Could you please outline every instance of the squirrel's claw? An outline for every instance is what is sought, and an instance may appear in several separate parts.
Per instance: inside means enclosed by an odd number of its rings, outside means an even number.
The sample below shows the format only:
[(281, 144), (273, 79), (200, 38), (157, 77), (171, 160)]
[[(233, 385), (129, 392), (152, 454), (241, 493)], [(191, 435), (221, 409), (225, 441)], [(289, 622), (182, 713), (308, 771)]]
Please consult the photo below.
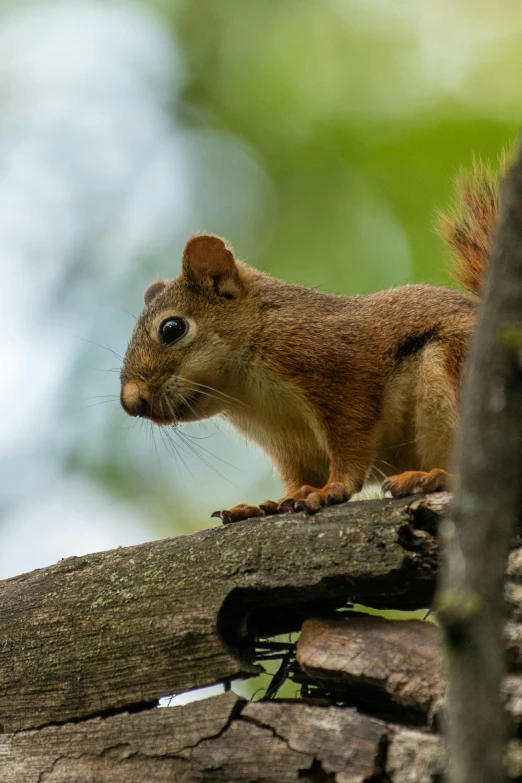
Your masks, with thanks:
[(260, 504), (259, 508), (264, 512), (266, 516), (272, 516), (277, 514), (282, 513), (279, 508), (280, 504), (278, 501), (267, 500)]
[(298, 490), (294, 496), (285, 498), (279, 501), (266, 500), (259, 507), (242, 504), (226, 510), (219, 510), (213, 513), (210, 517), (221, 519), (224, 525), (252, 518), (263, 518), (279, 514), (303, 511), (311, 515), (316, 513), (320, 508), (344, 502), (351, 498), (342, 484), (335, 482), (330, 482), (320, 489), (305, 485)]
[(294, 499), (292, 498), (284, 498), (278, 502), (277, 509), (277, 514), (282, 514), (287, 513), (293, 511), (293, 507)]
[(326, 504), (326, 498), (323, 499), (317, 492), (312, 492), (304, 499), (295, 500), (293, 507), (295, 512), (304, 511), (310, 515), (315, 514), (321, 507), (321, 506)]
[(297, 492), (295, 496), (284, 501), (288, 509), (296, 512), (303, 511), (311, 515), (316, 513), (320, 508), (345, 502), (350, 499), (350, 495), (340, 483), (336, 482), (330, 482), (320, 489), (305, 485)]
[(211, 514), (211, 518), (220, 518), (223, 524), (229, 524), (252, 518), (256, 518), (265, 517), (265, 513), (261, 508), (244, 504), (240, 504), (228, 510), (218, 510)]

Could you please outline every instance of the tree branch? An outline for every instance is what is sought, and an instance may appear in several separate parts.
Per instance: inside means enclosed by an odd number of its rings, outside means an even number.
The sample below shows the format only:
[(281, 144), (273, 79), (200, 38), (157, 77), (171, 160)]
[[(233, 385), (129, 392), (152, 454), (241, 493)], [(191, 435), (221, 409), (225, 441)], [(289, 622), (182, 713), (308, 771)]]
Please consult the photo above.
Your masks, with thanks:
[(428, 606), (435, 588), (437, 563), (436, 527), (449, 498), (446, 493), (427, 498), (357, 502), (327, 509), (311, 518), (299, 513), (215, 528), (191, 535), (65, 560), (51, 567), (0, 582), (0, 728), (11, 731), (153, 704), (159, 697), (258, 672), (254, 654), (256, 639), (298, 629), (306, 618), (356, 601), (378, 607), (412, 609)]

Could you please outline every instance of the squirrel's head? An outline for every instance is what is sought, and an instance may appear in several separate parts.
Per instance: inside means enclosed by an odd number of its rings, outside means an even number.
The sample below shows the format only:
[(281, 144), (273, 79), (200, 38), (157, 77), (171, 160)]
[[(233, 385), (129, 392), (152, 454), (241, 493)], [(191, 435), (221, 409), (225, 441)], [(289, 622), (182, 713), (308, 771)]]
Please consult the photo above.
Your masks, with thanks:
[(139, 318), (126, 353), (121, 374), (121, 405), (129, 415), (145, 417), (159, 424), (193, 421), (211, 416), (223, 411), (230, 402), (228, 391), (234, 388), (234, 379), (252, 320), (252, 306), (248, 283), (251, 272), (235, 260), (232, 250), (217, 236), (199, 235), (191, 238), (185, 246), (181, 274), (171, 282), (160, 280), (152, 284), (145, 293), (145, 308)]

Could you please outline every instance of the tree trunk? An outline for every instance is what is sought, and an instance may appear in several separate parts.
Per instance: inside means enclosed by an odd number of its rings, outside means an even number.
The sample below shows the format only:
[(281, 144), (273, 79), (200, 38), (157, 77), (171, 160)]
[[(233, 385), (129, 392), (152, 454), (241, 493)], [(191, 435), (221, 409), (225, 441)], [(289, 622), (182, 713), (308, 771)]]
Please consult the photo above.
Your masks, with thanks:
[(457, 447), (456, 470), (459, 479), (451, 514), (442, 531), (445, 545), (445, 560), (438, 601), (439, 615), (445, 631), (449, 682), (448, 703), (449, 783), (500, 783), (505, 779), (503, 756), (506, 739), (505, 718), (500, 697), (501, 680), (505, 667), (505, 654), (502, 635), (504, 613), (504, 577), (509, 541), (520, 506), (522, 394), (521, 354), (522, 344), (522, 160), (518, 160), (507, 178), (502, 193), (501, 223), (495, 243), (464, 394), (462, 434)]

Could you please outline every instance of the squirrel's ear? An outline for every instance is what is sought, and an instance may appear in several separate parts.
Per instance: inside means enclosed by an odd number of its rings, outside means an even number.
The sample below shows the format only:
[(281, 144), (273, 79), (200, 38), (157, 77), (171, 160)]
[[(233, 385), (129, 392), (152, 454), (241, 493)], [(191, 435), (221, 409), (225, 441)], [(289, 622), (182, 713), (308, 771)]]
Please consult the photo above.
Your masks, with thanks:
[(212, 283), (215, 293), (226, 298), (234, 298), (240, 292), (241, 288), (236, 262), (233, 253), (221, 238), (213, 235), (202, 235), (193, 236), (186, 244), (183, 254), (183, 274), (188, 278), (199, 284)]
[(144, 301), (146, 306), (149, 306), (152, 301), (166, 286), (166, 282), (160, 279), (149, 286), (146, 291), (144, 295)]

